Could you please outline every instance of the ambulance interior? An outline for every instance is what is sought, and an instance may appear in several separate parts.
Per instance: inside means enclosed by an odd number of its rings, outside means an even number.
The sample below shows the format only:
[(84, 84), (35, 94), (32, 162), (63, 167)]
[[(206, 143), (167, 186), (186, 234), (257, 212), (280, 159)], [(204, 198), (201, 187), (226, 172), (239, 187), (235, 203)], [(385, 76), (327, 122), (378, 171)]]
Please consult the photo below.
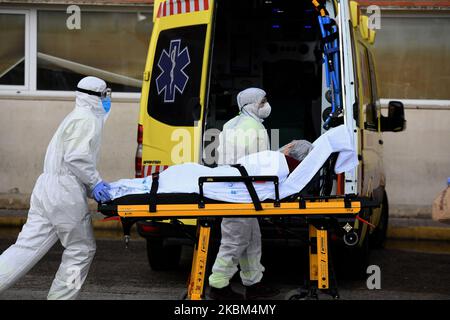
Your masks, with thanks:
[(263, 122), (270, 135), (272, 129), (279, 129), (279, 145), (283, 145), (294, 139), (306, 139), (313, 142), (321, 133), (322, 62), (320, 47), (321, 36), (316, 12), (310, 1), (271, 0), (237, 1), (223, 1), (218, 1), (214, 37), (209, 98), (206, 128), (222, 129), (224, 123), (238, 114), (236, 99), (238, 92), (249, 87), (260, 87), (266, 91), (268, 100), (272, 107), (272, 114)]

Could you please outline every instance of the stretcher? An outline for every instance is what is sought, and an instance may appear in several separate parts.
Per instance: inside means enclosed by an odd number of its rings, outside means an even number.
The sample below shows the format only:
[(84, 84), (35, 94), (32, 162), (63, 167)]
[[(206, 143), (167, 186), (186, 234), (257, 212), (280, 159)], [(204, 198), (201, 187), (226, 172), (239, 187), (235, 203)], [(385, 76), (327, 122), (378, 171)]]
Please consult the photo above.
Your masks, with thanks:
[(317, 0), (313, 0), (312, 2), (318, 13), (318, 20), (322, 36), (323, 62), (325, 69), (326, 85), (328, 88), (327, 99), (331, 104), (331, 110), (324, 121), (323, 128), (326, 130), (341, 124), (343, 120), (342, 115), (343, 110), (342, 105), (342, 100), (340, 79), (339, 46), (339, 32), (338, 27), (334, 19), (331, 18), (325, 7), (325, 1)]
[[(337, 285), (329, 280), (333, 272), (329, 267), (328, 232), (333, 225), (332, 220), (338, 217), (356, 217), (366, 208), (377, 206), (370, 199), (358, 197), (354, 195), (337, 196), (305, 197), (299, 194), (295, 194), (285, 199), (279, 199), (278, 193), (279, 182), (277, 176), (258, 176), (200, 177), (198, 182), (199, 186), (199, 194), (157, 194), (158, 184), (158, 174), (154, 174), (151, 190), (149, 194), (131, 195), (122, 197), (106, 204), (99, 204), (98, 211), (107, 216), (119, 216), (123, 226), (125, 237), (129, 239), (131, 227), (136, 221), (152, 219), (160, 220), (169, 219), (197, 218), (197, 238), (194, 250), (193, 260), (186, 297), (193, 300), (204, 299), (205, 277), (207, 268), (209, 243), (212, 224), (217, 217), (259, 217), (300, 216), (306, 218), (309, 229), (309, 279), (307, 297), (315, 297), (317, 289), (338, 299)], [(203, 187), (205, 183), (214, 183), (217, 182), (244, 182), (254, 203), (234, 203), (222, 202), (205, 198), (203, 194)], [(258, 198), (252, 182), (272, 182), (275, 189), (275, 199), (261, 202)]]

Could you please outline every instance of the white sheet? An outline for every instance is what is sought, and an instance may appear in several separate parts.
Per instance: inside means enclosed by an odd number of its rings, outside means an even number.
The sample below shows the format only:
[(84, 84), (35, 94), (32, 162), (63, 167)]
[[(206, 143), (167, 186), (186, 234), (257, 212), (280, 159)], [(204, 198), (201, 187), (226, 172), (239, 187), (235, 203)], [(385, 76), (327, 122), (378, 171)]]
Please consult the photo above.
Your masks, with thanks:
[[(318, 171), (333, 152), (340, 152), (335, 167), (335, 172), (339, 173), (351, 170), (358, 165), (357, 155), (353, 147), (352, 137), (346, 126), (342, 125), (332, 129), (320, 137), (313, 143), (314, 148), (295, 170), (288, 177), (289, 171), (284, 155), (276, 151), (264, 151), (244, 157), (238, 160), (246, 169), (249, 175), (275, 175), (279, 177), (280, 185), (280, 197), (284, 198), (302, 190)], [(202, 176), (240, 176), (239, 170), (229, 166), (222, 166), (211, 168), (193, 163), (184, 164), (171, 166), (160, 174), (158, 193), (198, 193), (198, 178)], [(205, 183), (204, 188), (204, 195), (208, 198), (221, 201), (250, 203), (251, 199), (243, 183)], [(136, 194), (149, 193), (151, 186), (151, 176), (143, 179), (124, 179), (111, 183), (111, 189), (110, 194), (113, 199), (129, 194)], [(261, 201), (268, 199), (274, 199), (275, 195), (273, 183), (268, 182), (253, 184)]]
[[(206, 167), (195, 163), (186, 163), (172, 166), (162, 172), (159, 177), (159, 184), (158, 193), (199, 193), (198, 182), (198, 178), (204, 176), (240, 176), (239, 171), (235, 168), (226, 165), (213, 168)], [(238, 163), (242, 164), (246, 169), (249, 175), (254, 176), (263, 175), (278, 176), (280, 181), (284, 181), (289, 173), (285, 157), (283, 154), (277, 151), (262, 151), (239, 159)], [(230, 202), (252, 202), (244, 183), (204, 183), (204, 193), (205, 197), (216, 200)], [(111, 183), (111, 187), (110, 194), (113, 199), (130, 194), (136, 194), (149, 193), (151, 186), (152, 180), (151, 176), (143, 179), (124, 179)], [(265, 183), (254, 183), (255, 189), (261, 200), (267, 199), (274, 194), (274, 185), (270, 182)]]
[(344, 124), (328, 131), (317, 139), (313, 144), (314, 148), (295, 170), (289, 176), (280, 186), (280, 197), (283, 198), (293, 194), (302, 190), (320, 169), (333, 152), (339, 152), (335, 167), (335, 172), (338, 173), (349, 171), (356, 167), (358, 163), (357, 153), (354, 148), (351, 135), (348, 129)]

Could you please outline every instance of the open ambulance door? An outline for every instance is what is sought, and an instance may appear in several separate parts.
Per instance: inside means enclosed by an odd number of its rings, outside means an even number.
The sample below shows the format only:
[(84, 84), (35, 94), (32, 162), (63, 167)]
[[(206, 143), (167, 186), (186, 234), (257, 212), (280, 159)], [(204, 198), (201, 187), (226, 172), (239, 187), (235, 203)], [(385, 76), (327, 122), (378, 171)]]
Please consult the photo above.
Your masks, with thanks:
[(174, 164), (188, 162), (199, 162), (201, 158), (202, 140), (207, 100), (213, 19), (215, 0), (156, 0), (154, 10), (154, 24), (145, 68), (140, 106), (140, 114), (139, 123), (142, 127), (142, 164), (143, 176), (147, 176), (154, 172), (161, 171)]
[[(348, 1), (342, 1), (337, 4), (338, 16), (337, 20), (339, 27), (339, 37), (341, 76), (342, 103), (344, 118), (344, 122), (351, 133), (352, 138), (355, 150), (358, 150), (358, 155), (361, 149), (358, 137), (359, 133), (357, 127), (356, 118), (354, 114), (354, 108), (356, 101), (356, 92), (354, 72), (354, 54), (352, 45), (353, 37), (353, 31), (351, 19), (351, 13)], [(345, 194), (358, 194), (358, 167), (350, 171), (345, 172), (343, 180), (344, 180), (344, 188)]]

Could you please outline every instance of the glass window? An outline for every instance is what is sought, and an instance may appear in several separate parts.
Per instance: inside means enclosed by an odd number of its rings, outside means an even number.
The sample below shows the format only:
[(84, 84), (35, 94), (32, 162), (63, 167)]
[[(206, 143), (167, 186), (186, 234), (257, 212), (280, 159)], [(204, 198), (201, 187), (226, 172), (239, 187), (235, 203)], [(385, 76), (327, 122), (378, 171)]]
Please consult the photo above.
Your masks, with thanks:
[(0, 85), (25, 85), (25, 38), (26, 18), (25, 14), (20, 14), (0, 13)]
[(105, 80), (114, 92), (137, 92), (141, 90), (142, 79), (152, 26), (152, 14), (148, 12), (87, 12), (81, 9), (80, 16), (80, 28), (68, 28), (67, 23), (70, 15), (63, 11), (38, 11), (37, 44), (37, 90), (63, 90), (72, 91), (80, 79), (87, 75), (97, 76)]
[(365, 120), (366, 124), (366, 128), (370, 130), (377, 130), (378, 125), (376, 109), (376, 106), (373, 100), (372, 91), (372, 86), (371, 82), (372, 78), (371, 71), (369, 66), (368, 53), (367, 48), (362, 44), (358, 42), (358, 50), (360, 67), (361, 77), (362, 94), (361, 101), (366, 111), (366, 116)]
[(176, 126), (193, 126), (195, 121), (199, 120), (201, 115), (200, 96), (200, 90), (207, 25), (195, 25), (195, 26), (185, 27), (162, 31), (159, 36), (154, 58), (148, 102), (148, 114), (155, 119), (169, 125)]
[(383, 10), (382, 27), (377, 33), (374, 48), (374, 52), (377, 65), (377, 73), (379, 81), (379, 96), (384, 98), (407, 99), (431, 99), (450, 100), (450, 37), (450, 10)]
[(370, 75), (368, 59), (367, 54), (367, 49), (360, 43), (358, 43), (358, 51), (359, 57), (360, 70), (362, 93), (363, 94), (362, 98), (362, 102), (363, 104), (367, 104), (371, 102), (372, 97), (371, 90)]

